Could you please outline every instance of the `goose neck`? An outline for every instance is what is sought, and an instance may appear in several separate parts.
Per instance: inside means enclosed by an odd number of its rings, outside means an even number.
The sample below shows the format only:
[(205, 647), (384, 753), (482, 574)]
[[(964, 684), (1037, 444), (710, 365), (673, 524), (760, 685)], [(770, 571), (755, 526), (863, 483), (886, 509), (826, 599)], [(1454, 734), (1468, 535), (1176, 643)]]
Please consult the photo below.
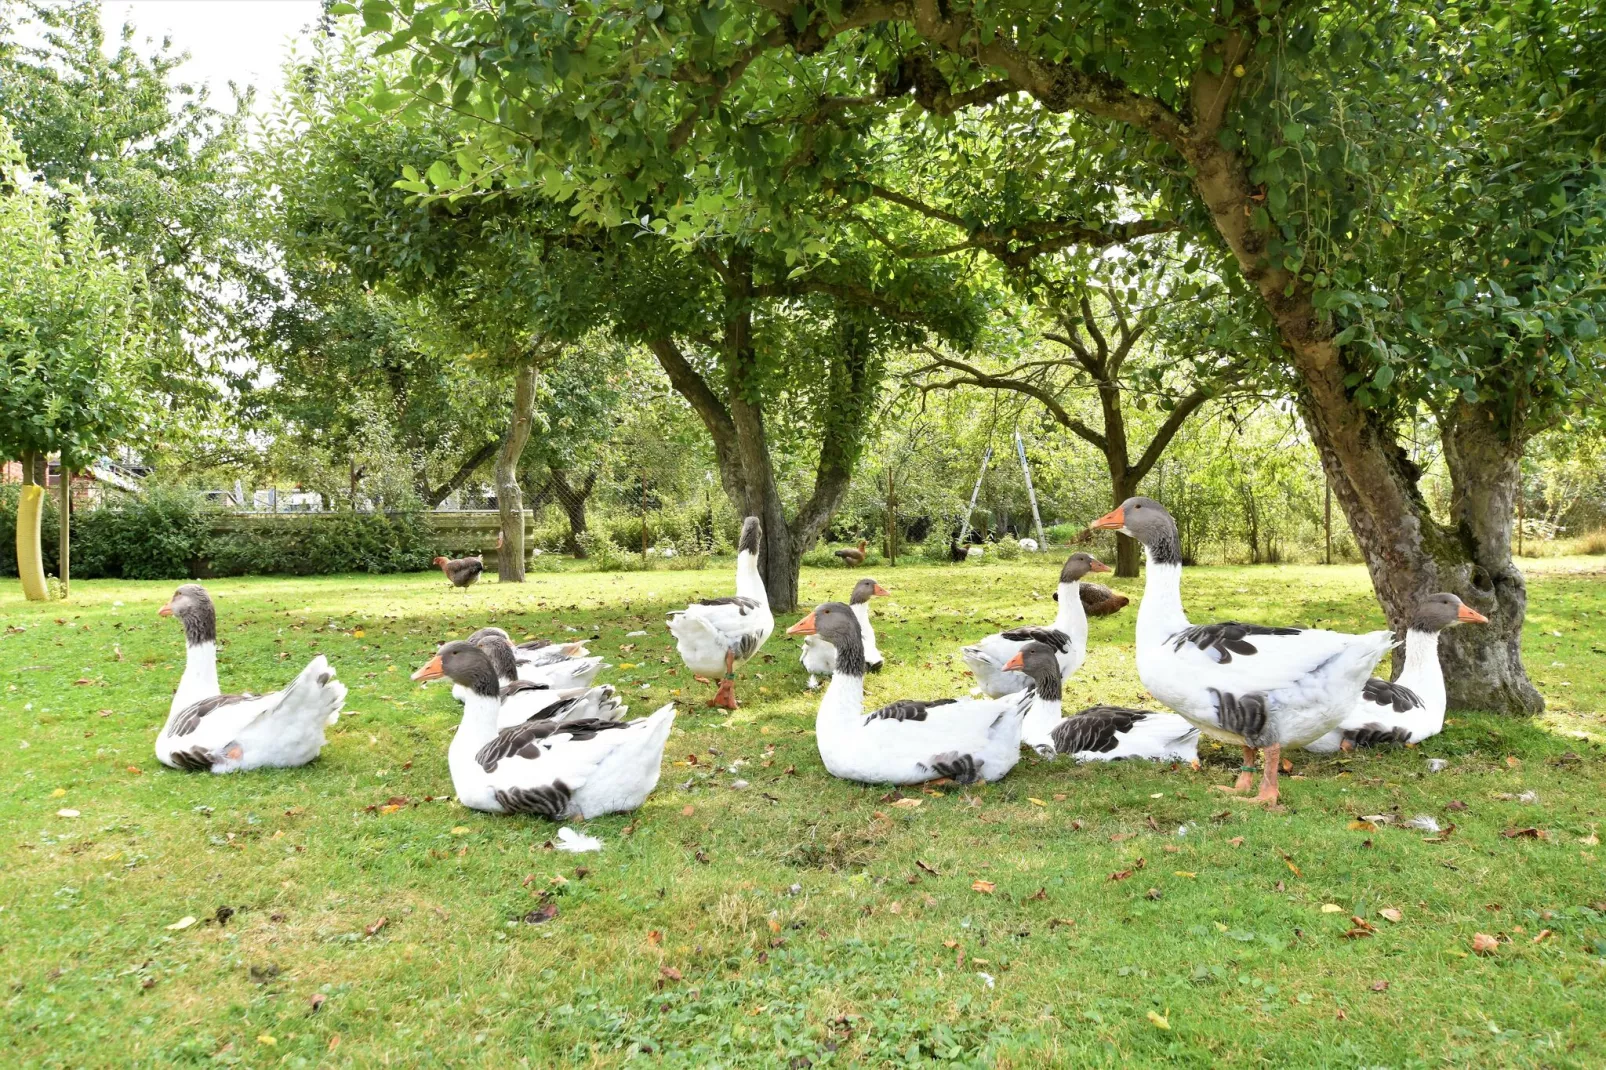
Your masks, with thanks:
[(1088, 628), (1088, 622), (1080, 594), (1080, 580), (1059, 584), (1055, 629), (1069, 635), (1076, 647), (1085, 647)]
[(199, 699), (217, 695), (219, 691), (215, 641), (208, 640), (187, 645), (185, 670), (182, 675), (174, 701), (186, 706)]
[(1181, 563), (1157, 562), (1154, 553), (1150, 550), (1146, 569), (1144, 593), (1139, 607), (1137, 619), (1137, 638), (1139, 647), (1159, 645), (1167, 637), (1187, 627), (1189, 623), (1183, 608), (1180, 592)]
[(736, 565), (736, 588), (738, 596), (757, 599), (761, 604), (767, 604), (767, 595), (760, 570), (757, 555), (753, 552), (744, 550), (738, 553)]

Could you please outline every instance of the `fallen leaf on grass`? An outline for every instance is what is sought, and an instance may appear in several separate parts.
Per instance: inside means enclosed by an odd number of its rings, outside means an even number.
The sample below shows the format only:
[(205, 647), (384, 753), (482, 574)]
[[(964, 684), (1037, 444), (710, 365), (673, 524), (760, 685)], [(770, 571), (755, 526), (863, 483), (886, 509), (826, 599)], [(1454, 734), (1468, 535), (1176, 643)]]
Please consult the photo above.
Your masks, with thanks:
[(1448, 841), (1457, 829), (1457, 825), (1452, 823), (1443, 829), (1440, 835), (1432, 837), (1425, 837), (1422, 842), (1427, 843), (1443, 843)]
[(1343, 913), (1345, 909), (1341, 906), (1333, 903), (1325, 903), (1320, 907), (1321, 913)]
[(1467, 810), (1468, 806), (1464, 801), (1458, 800), (1452, 800), (1445, 806), (1446, 810), (1458, 812)]
[(1372, 983), (1370, 990), (1374, 992), (1383, 992), (1389, 990), (1389, 983), (1384, 980), (1379, 980)]
[(916, 859), (916, 865), (922, 870), (933, 876), (941, 876), (938, 870), (928, 863), (922, 860)]
[(1026, 901), (1046, 901), (1047, 897), (1046, 892), (1046, 887), (1040, 887), (1033, 895), (1026, 897)]
[(950, 949), (958, 948), (958, 941), (950, 939), (943, 942), (944, 947)]
[(1290, 871), (1297, 877), (1302, 877), (1302, 872), (1289, 854), (1280, 850), (1278, 851)]
[(1116, 833), (1109, 836), (1109, 841), (1113, 843), (1121, 842), (1135, 837), (1137, 833)]
[(523, 916), (522, 921), (527, 924), (542, 924), (558, 916), (559, 910), (555, 903), (547, 902)]
[(901, 902), (895, 900), (890, 903), (888, 907), (889, 912), (894, 915), (901, 915), (902, 911), (902, 906)]
[(1347, 828), (1351, 830), (1370, 831), (1375, 831), (1377, 826), (1371, 822), (1362, 820), (1351, 820), (1348, 824)]
[(81, 815), (79, 810), (70, 808), (63, 808), (56, 811), (56, 816), (68, 819), (72, 819), (80, 817)]
[(663, 978), (670, 981), (678, 981), (682, 980), (682, 973), (676, 967), (665, 965), (660, 967), (660, 973)]
[(1240, 836), (1241, 837), (1234, 837), (1228, 841), (1231, 846), (1240, 847), (1244, 844), (1244, 838)]
[(168, 931), (177, 931), (185, 929), (195, 924), (197, 919), (193, 916), (185, 916), (176, 922), (165, 927)]
[(276, 1038), (271, 1035), (265, 1034), (260, 1034), (256, 1039), (259, 1044), (271, 1047), (276, 1046), (277, 1042)]
[(891, 805), (898, 808), (909, 809), (918, 808), (923, 804), (923, 800), (914, 798), (905, 798), (894, 801)]
[(1045, 801), (1041, 799), (1033, 797), (1028, 797), (1027, 801), (1032, 804), (1040, 807), (1048, 805)]
[(450, 831), (452, 835), (460, 835), (470, 833), (471, 829), (465, 826), (455, 826)]
[(1474, 934), (1472, 941), (1472, 948), (1475, 953), (1486, 955), (1495, 953), (1498, 949), (1498, 940), (1493, 936), (1480, 932)]
[(1186, 878), (1196, 878), (1197, 874), (1196, 872), (1184, 871), (1174, 871), (1174, 875)]
[(1155, 1011), (1149, 1010), (1145, 1015), (1157, 1028), (1170, 1031), (1171, 1027), (1167, 1018)]
[(650, 930), (647, 936), (649, 944), (653, 946), (659, 946), (662, 944), (663, 936), (662, 932), (658, 930)]
[(1129, 878), (1134, 874), (1134, 869), (1126, 869), (1111, 873), (1107, 879), (1108, 881), (1115, 882), (1121, 881)]
[(1501, 837), (1510, 838), (1548, 839), (1548, 835), (1544, 831), (1534, 827), (1526, 827), (1524, 828), (1507, 828), (1501, 832)]
[(1534, 936), (1531, 942), (1537, 944), (1542, 942), (1553, 935), (1553, 931), (1548, 929), (1544, 929)]
[(1055, 918), (1050, 921), (1049, 926), (1050, 930), (1063, 926), (1066, 927), (1074, 927), (1076, 924), (1074, 920), (1069, 919)]
[(1391, 922), (1397, 923), (1401, 921), (1403, 917), (1402, 912), (1396, 908), (1384, 908), (1379, 911), (1379, 915)]
[(315, 993), (309, 998), (310, 1013), (316, 1014), (327, 999), (326, 995), (322, 993)]
[(996, 884), (993, 882), (978, 879), (971, 884), (973, 890), (983, 894), (992, 894), (995, 890)]
[(388, 916), (382, 916), (373, 923), (365, 928), (365, 934), (371, 937), (375, 935), (385, 927), (388, 922)]
[(695, 812), (695, 807), (688, 803), (681, 811), (682, 816), (691, 817)]
[(57, 798), (64, 797), (67, 793), (66, 788), (57, 787), (49, 794), (53, 798)]

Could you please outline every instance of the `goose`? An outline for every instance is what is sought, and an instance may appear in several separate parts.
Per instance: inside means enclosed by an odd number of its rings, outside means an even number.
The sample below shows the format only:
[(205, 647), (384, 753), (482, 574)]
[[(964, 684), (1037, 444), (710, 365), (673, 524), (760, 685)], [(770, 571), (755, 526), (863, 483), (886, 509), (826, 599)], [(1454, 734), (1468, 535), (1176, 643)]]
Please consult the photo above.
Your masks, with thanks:
[(536, 720), (498, 729), (499, 689), (495, 668), (484, 650), (464, 641), (446, 643), (429, 662), (412, 675), (418, 681), (447, 677), (467, 690), (462, 722), (448, 749), (448, 764), (459, 802), (473, 809), (495, 813), (525, 813), (557, 820), (633, 810), (642, 804), (659, 781), (664, 747), (674, 721), (674, 703), (666, 704), (649, 717), (630, 722), (596, 719), (562, 721)]
[(1053, 640), (1043, 633), (1054, 631), (1068, 637), (1068, 644), (1061, 646), (1061, 676), (1068, 678), (1078, 670), (1086, 657), (1087, 620), (1079, 589), (1081, 578), (1090, 572), (1109, 572), (1109, 567), (1085, 552), (1071, 554), (1062, 567), (1056, 599), (1058, 604), (1055, 621), (1051, 629), (1023, 628), (993, 634), (961, 650), (961, 656), (974, 675), (982, 693), (992, 697), (999, 697), (1030, 687), (1030, 679), (1023, 673), (1005, 671), (1003, 667), (1026, 643), (1038, 639)]
[[(501, 726), (536, 719), (568, 720), (599, 717), (621, 719), (627, 708), (620, 703), (612, 686), (589, 687), (588, 683), (601, 663), (601, 658), (571, 659), (539, 669), (530, 669), (516, 660), (514, 648), (504, 632), (495, 628), (485, 628), (473, 633), (467, 641), (485, 652), (497, 673), (503, 702)], [(454, 683), (452, 693), (459, 701), (466, 701), (467, 690)]]
[(178, 618), (184, 626), (187, 648), (185, 669), (170, 705), (169, 714), (154, 746), (157, 760), (174, 769), (222, 774), (264, 767), (297, 767), (315, 760), (325, 743), (325, 728), (337, 722), (347, 691), (323, 655), (314, 658), (286, 689), (263, 696), (220, 693), (217, 674), (215, 608), (207, 591), (201, 585), (183, 584), (157, 613)]
[(1190, 623), (1182, 607), (1180, 584), (1182, 568), (1176, 523), (1164, 507), (1150, 498), (1133, 496), (1091, 525), (1094, 529), (1122, 531), (1145, 545), (1148, 567), (1136, 624), (1136, 653), (1139, 678), (1159, 701), (1212, 737), (1242, 746), (1244, 759), (1237, 782), (1227, 791), (1242, 794), (1250, 790), (1256, 752), (1263, 749), (1265, 758), (1257, 803), (1275, 804), (1279, 797), (1278, 776), (1283, 747), (1302, 747), (1337, 727), (1355, 706), (1375, 665), (1396, 644), (1388, 630), (1356, 635), (1325, 630), (1278, 627), (1231, 622), (1197, 626)]
[(864, 650), (859, 623), (850, 606), (835, 602), (822, 604), (788, 630), (788, 634), (817, 635), (837, 649), (836, 668), (821, 699), (816, 720), (816, 738), (821, 760), (831, 776), (863, 783), (913, 784), (943, 778), (962, 783), (999, 780), (1019, 761), (1022, 723), (1030, 707), (1031, 696), (1024, 691), (1002, 699), (898, 700), (867, 715), (864, 710)]
[[(863, 578), (856, 584), (851, 594), (849, 604), (859, 622), (865, 650), (866, 669), (870, 672), (879, 672), (885, 663), (876, 645), (874, 630), (869, 617), (869, 598), (876, 596), (886, 596), (891, 593), (870, 578)], [(816, 635), (806, 635), (804, 639), (801, 660), (804, 667), (809, 673), (808, 690), (815, 690), (819, 685), (818, 677), (832, 675), (836, 660), (836, 648)]]
[(1446, 691), (1438, 654), (1439, 632), (1462, 623), (1488, 623), (1488, 619), (1450, 593), (1436, 593), (1419, 600), (1405, 636), (1405, 666), (1394, 683), (1373, 677), (1365, 682), (1360, 701), (1338, 727), (1305, 747), (1311, 752), (1326, 753), (1388, 743), (1408, 744), (1420, 742), (1442, 731), (1446, 704)]
[(734, 692), (735, 668), (752, 658), (772, 634), (775, 624), (757, 562), (763, 529), (757, 517), (745, 518), (738, 545), (735, 596), (701, 600), (668, 616), (668, 628), (677, 640), (677, 649), (684, 663), (695, 675), (720, 676), (720, 685), (708, 705), (733, 710), (739, 707)]
[(1023, 646), (1004, 667), (1025, 674), (1032, 680), (1033, 703), (1023, 726), (1022, 743), (1035, 749), (1041, 757), (1051, 760), (1064, 753), (1078, 761), (1104, 761), (1129, 757), (1195, 763), (1199, 730), (1176, 714), (1102, 705), (1090, 707), (1068, 718), (1062, 716), (1062, 679), (1059, 664), (1059, 650), (1052, 644), (1034, 641)]
[(583, 642), (563, 643), (545, 639), (534, 639), (513, 645), (510, 634), (500, 627), (489, 626), (480, 629), (470, 635), (467, 641), (474, 642), (484, 636), (491, 635), (498, 636), (507, 641), (513, 648), (513, 656), (522, 668), (536, 669), (545, 667), (572, 659), (589, 657), (589, 652)]
[(1040, 547), (1038, 541), (1033, 538), (1028, 537), (1019, 539), (1019, 547), (1023, 552), (1032, 553), (1038, 552)]
[(845, 548), (834, 551), (834, 555), (850, 567), (857, 567), (863, 564), (867, 557), (867, 540), (861, 539), (856, 547)]

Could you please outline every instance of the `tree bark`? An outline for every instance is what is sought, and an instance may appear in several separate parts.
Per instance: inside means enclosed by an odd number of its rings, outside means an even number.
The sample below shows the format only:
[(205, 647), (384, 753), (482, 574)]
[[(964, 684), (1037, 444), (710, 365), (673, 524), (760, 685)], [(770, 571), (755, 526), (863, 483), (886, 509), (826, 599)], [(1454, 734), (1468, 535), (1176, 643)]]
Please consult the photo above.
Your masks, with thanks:
[(522, 365), (515, 372), (513, 416), (496, 457), (495, 476), (501, 531), (501, 546), (498, 553), (498, 582), (522, 583), (525, 579), (525, 526), (521, 492), (517, 477), (519, 461), (531, 432), (533, 418), (537, 368), (531, 363)]
[(59, 467), (59, 490), (58, 523), (59, 532), (58, 555), (59, 575), (62, 585), (62, 597), (67, 598), (70, 593), (70, 538), (71, 516), (71, 469), (63, 462)]
[(1486, 614), (1490, 624), (1451, 628), (1441, 638), (1440, 653), (1450, 704), (1455, 707), (1507, 709), (1537, 713), (1543, 710), (1543, 699), (1527, 678), (1521, 660), (1520, 644), (1527, 600), (1525, 579), (1511, 558), (1512, 512), (1520, 490), (1521, 445), (1502, 432), (1502, 421), (1487, 405), (1462, 402), (1441, 420), (1441, 436), (1452, 484), (1451, 520), (1459, 555), (1439, 562), (1440, 590), (1450, 590)]

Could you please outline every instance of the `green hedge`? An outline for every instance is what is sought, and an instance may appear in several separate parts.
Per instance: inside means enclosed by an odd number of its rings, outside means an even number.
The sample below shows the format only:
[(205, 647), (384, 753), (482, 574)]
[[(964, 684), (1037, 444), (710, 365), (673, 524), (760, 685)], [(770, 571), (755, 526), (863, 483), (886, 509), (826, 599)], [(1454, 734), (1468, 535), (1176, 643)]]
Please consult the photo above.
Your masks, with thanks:
[[(72, 571), (75, 578), (178, 579), (223, 575), (268, 574), (304, 575), (353, 572), (384, 573), (428, 570), (435, 552), (431, 530), (419, 513), (369, 514), (346, 512), (294, 516), (253, 521), (247, 530), (212, 533), (212, 520), (198, 496), (180, 491), (152, 490), (142, 495), (115, 498), (105, 504), (73, 514)], [(4, 485), (0, 487), (0, 575), (16, 575), (15, 530), (19, 486)], [(58, 518), (53, 500), (48, 500), (42, 524), (46, 572), (57, 573)]]

